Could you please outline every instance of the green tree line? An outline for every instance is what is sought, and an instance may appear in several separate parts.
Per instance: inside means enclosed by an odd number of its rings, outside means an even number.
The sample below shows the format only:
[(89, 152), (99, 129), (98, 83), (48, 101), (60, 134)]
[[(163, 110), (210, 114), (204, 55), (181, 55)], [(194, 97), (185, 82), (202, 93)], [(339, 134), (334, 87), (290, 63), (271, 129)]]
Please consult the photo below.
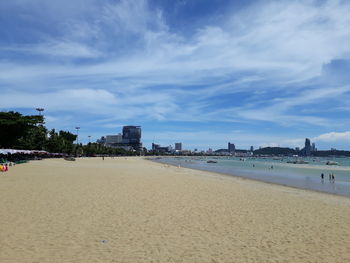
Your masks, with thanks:
[(45, 126), (44, 117), (40, 115), (23, 115), (18, 112), (8, 111), (10, 112), (0, 112), (0, 148), (31, 150), (44, 150), (53, 153), (63, 153), (71, 155), (83, 155), (87, 156), (102, 155), (134, 155), (135, 153), (126, 151), (123, 149), (110, 148), (96, 143), (90, 143), (86, 145), (78, 144), (73, 143), (77, 140), (77, 135), (73, 134), (68, 131), (62, 131), (64, 130), (57, 131), (54, 129), (48, 130)]

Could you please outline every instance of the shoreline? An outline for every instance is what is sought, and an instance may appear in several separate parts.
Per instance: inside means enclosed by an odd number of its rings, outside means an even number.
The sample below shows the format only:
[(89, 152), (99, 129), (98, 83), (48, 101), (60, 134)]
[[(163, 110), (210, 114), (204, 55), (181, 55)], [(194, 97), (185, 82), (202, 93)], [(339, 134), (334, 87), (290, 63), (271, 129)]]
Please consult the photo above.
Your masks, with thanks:
[[(348, 198), (350, 199), (350, 196), (339, 194), (332, 193), (318, 190), (311, 189), (292, 186), (285, 184), (281, 184), (262, 180), (254, 179), (238, 175), (230, 174), (227, 173), (210, 171), (202, 169), (197, 168), (193, 168), (182, 166), (179, 167), (181, 168), (188, 169), (190, 170), (204, 172), (210, 173), (217, 176), (222, 176), (230, 178), (237, 178), (237, 179), (260, 183), (268, 185), (276, 186), (280, 186), (291, 189), (314, 193), (324, 194), (337, 197), (341, 197)], [(153, 160), (152, 160), (145, 158), (145, 160), (146, 160), (160, 164), (165, 164), (173, 167), (178, 168), (175, 164), (164, 163)]]
[[(179, 166), (182, 168), (190, 169), (195, 171), (210, 172), (208, 173), (219, 174), (217, 175), (232, 177), (257, 182), (279, 186), (295, 189), (307, 191), (335, 196), (339, 196), (347, 198), (350, 198), (350, 192), (347, 194), (324, 191), (318, 189), (314, 189), (305, 187), (301, 187), (290, 185), (286, 183), (282, 183), (267, 181), (269, 180), (260, 179), (260, 180), (255, 178), (247, 177), (243, 175), (232, 174), (223, 172), (209, 170), (198, 168), (189, 167), (183, 166)], [(155, 160), (152, 158), (143, 158), (146, 160), (157, 163), (171, 165), (169, 166), (177, 167), (175, 164), (163, 162)], [(167, 157), (162, 157), (165, 158)]]

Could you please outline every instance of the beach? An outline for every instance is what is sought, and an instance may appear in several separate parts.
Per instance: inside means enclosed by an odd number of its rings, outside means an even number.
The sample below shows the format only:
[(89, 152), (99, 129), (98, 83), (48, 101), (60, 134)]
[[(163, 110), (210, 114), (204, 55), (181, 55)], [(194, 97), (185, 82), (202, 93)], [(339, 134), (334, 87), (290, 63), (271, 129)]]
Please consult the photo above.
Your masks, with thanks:
[[(312, 162), (308, 164), (291, 164), (279, 160), (275, 161), (272, 158), (269, 160), (265, 158), (248, 158), (244, 159), (235, 157), (208, 157), (204, 158), (184, 157), (162, 157), (155, 160), (162, 163), (189, 168), (239, 177), (297, 188), (328, 193), (350, 197), (350, 164), (348, 158), (336, 158), (340, 163), (339, 167), (332, 165), (333, 166), (325, 165), (326, 159), (321, 159), (317, 162)], [(334, 180), (329, 180), (329, 174), (334, 174)], [(321, 174), (324, 174), (324, 179), (321, 178)]]
[(350, 262), (350, 198), (288, 187), (152, 162), (138, 157), (108, 158), (81, 158), (74, 162), (57, 159), (35, 161), (11, 167), (9, 172), (0, 174), (0, 262), (224, 262)]

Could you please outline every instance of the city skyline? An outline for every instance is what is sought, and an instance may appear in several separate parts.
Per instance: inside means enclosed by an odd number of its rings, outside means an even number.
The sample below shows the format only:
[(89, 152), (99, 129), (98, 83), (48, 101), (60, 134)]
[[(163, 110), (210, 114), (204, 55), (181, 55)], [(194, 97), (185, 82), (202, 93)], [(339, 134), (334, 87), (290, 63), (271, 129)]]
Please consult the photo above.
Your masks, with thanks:
[[(124, 141), (124, 145), (122, 144), (124, 135), (126, 129), (131, 128), (135, 128), (139, 129), (139, 134), (138, 141), (142, 146), (141, 130), (141, 126), (123, 126), (123, 134), (119, 133), (117, 134), (112, 134), (101, 136), (101, 138), (96, 140), (96, 143), (102, 144), (109, 147), (119, 147), (124, 148), (125, 144), (128, 144), (129, 142)], [(182, 146), (182, 142), (171, 143), (166, 146), (159, 143), (155, 143), (153, 140), (151, 148), (144, 147), (149, 150), (157, 150), (161, 149), (163, 151), (173, 152), (180, 151), (191, 151), (194, 149), (184, 149)], [(312, 152), (316, 152), (317, 150), (315, 142), (311, 142), (310, 138), (305, 138), (304, 148), (298, 146), (293, 149), (300, 151), (300, 147), (302, 155), (309, 156)], [(252, 152), (254, 151), (254, 146), (250, 145), (249, 149), (236, 149), (235, 144), (228, 141), (227, 149), (227, 153), (233, 153), (237, 150), (246, 150)], [(212, 152), (213, 150), (211, 147), (206, 150), (200, 149), (195, 148), (194, 151), (205, 152)], [(288, 148), (283, 146), (277, 145), (273, 145), (269, 147), (277, 147)], [(343, 150), (341, 149), (337, 149), (333, 147), (325, 150)], [(214, 150), (223, 150), (226, 148), (219, 148)], [(262, 146), (259, 146), (259, 149), (265, 148)], [(266, 147), (270, 146), (265, 146)]]
[(350, 11), (350, 3), (336, 0), (278, 1), (163, 1), (155, 0), (115, 1), (80, 0), (74, 1), (15, 0), (0, 2), (2, 21), (0, 47), (0, 86), (1, 96), (0, 111), (18, 111), (24, 114), (37, 114), (35, 109), (44, 109), (47, 127), (75, 132), (75, 127), (79, 127), (79, 142), (95, 141), (103, 135), (114, 134), (124, 125), (141, 125), (143, 130), (142, 141), (145, 147), (150, 148), (153, 141), (162, 145), (167, 145), (182, 142), (184, 148), (201, 150), (227, 148), (227, 142), (235, 143), (237, 149), (257, 148), (266, 146), (303, 147), (305, 138), (309, 138), (321, 150), (332, 148), (350, 150), (350, 109), (348, 102), (350, 95), (349, 75), (350, 65), (350, 22), (347, 18)]

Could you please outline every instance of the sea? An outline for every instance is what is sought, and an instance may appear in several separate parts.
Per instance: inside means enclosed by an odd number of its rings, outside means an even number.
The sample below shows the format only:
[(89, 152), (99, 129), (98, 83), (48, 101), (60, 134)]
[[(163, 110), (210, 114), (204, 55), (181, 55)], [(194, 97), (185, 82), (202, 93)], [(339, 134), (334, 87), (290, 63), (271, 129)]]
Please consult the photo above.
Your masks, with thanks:
[[(350, 197), (350, 158), (346, 157), (342, 158), (322, 158), (278, 157), (273, 158), (263, 157), (207, 157), (192, 157), (183, 156), (179, 157), (164, 157), (152, 158), (152, 160), (163, 163), (178, 166), (195, 169), (226, 174), (265, 182), (283, 185), (299, 188), (323, 192)], [(330, 174), (334, 174), (334, 180), (330, 179)], [(322, 173), (324, 174), (324, 179), (320, 178)], [(327, 165), (330, 161), (334, 165)], [(299, 162), (307, 162), (303, 164)]]

